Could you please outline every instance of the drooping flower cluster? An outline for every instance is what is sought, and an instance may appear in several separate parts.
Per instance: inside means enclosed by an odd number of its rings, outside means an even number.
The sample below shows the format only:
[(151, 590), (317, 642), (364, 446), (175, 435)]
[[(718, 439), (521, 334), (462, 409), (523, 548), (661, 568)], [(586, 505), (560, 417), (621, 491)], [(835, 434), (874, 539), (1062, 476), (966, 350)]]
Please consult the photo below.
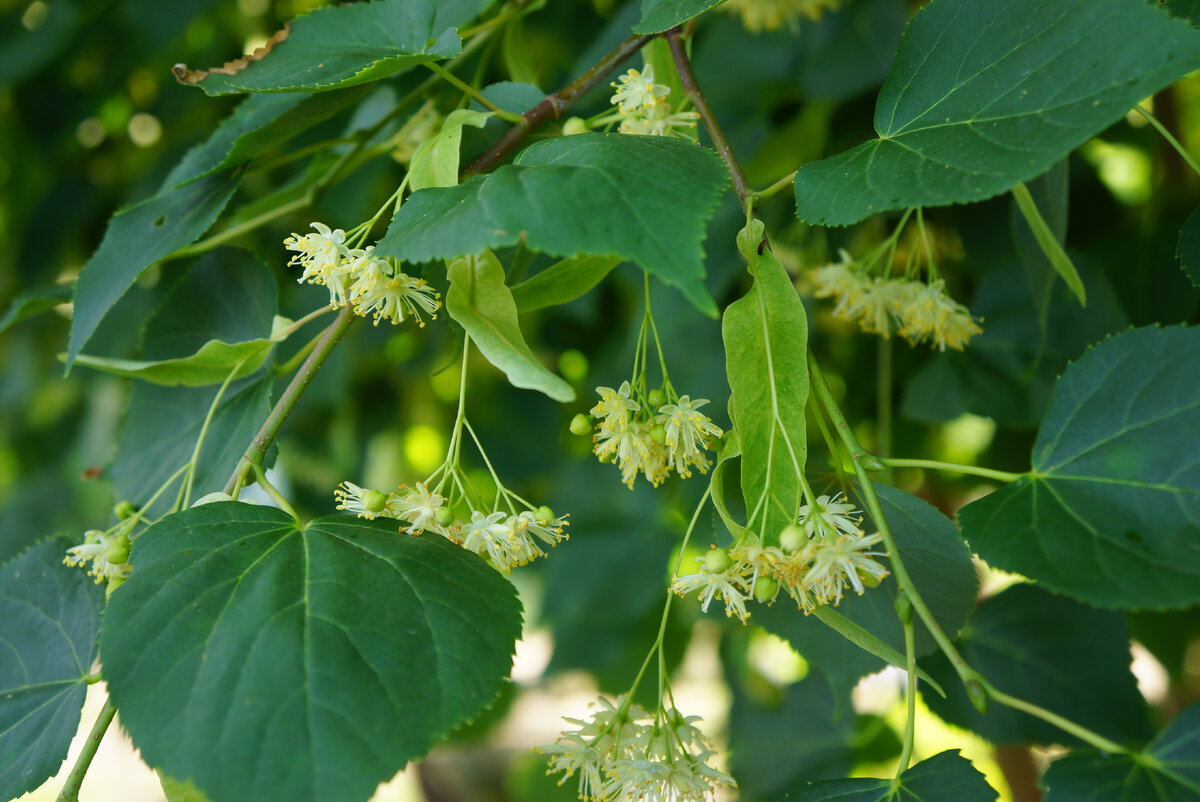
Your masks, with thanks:
[(797, 524), (789, 525), (779, 534), (779, 546), (765, 546), (757, 535), (748, 532), (730, 549), (711, 549), (700, 561), (704, 564), (700, 572), (675, 578), (671, 590), (682, 596), (698, 591), (702, 609), (706, 611), (714, 598), (724, 601), (726, 615), (746, 621), (749, 615), (745, 602), (752, 598), (761, 603), (772, 603), (782, 589), (806, 614), (823, 605), (838, 605), (849, 587), (861, 596), (867, 586), (876, 586), (889, 572), (872, 558), (886, 555), (869, 549), (882, 541), (880, 533), (865, 534), (860, 527), (861, 517), (852, 505), (835, 496), (820, 495), (814, 503), (800, 507)]
[(129, 526), (118, 526), (114, 531), (89, 530), (85, 534), (84, 543), (68, 549), (63, 561), (67, 565), (79, 567), (89, 563), (88, 574), (94, 577), (96, 583), (107, 582), (113, 590), (128, 577), (131, 571), (128, 561), (130, 551)]
[(950, 347), (961, 351), (972, 337), (982, 330), (967, 308), (946, 295), (944, 281), (940, 279), (928, 283), (902, 278), (883, 278), (867, 275), (854, 269), (848, 255), (843, 253), (841, 262), (820, 267), (812, 272), (816, 297), (837, 299), (833, 314), (840, 319), (857, 323), (864, 331), (888, 337), (895, 331), (913, 344), (927, 340), (941, 352)]
[(563, 773), (560, 786), (578, 772), (578, 791), (580, 799), (601, 802), (645, 800), (680, 802), (699, 802), (712, 799), (717, 789), (736, 787), (733, 778), (709, 765), (708, 761), (715, 753), (695, 724), (700, 717), (682, 715), (674, 709), (659, 709), (655, 715), (621, 697), (613, 702), (602, 697), (588, 720), (564, 718), (579, 728), (563, 731), (556, 743), (536, 750), (550, 755), (548, 774)]
[(612, 119), (620, 121), (619, 132), (629, 134), (659, 136), (675, 136), (694, 140), (696, 136), (692, 133), (700, 116), (694, 111), (674, 111), (667, 98), (671, 92), (668, 86), (655, 83), (652, 65), (647, 64), (643, 70), (630, 69), (611, 85), (616, 89), (610, 102), (618, 107), (618, 114)]
[(838, 9), (841, 0), (728, 0), (724, 7), (726, 11), (740, 15), (746, 29), (754, 33), (779, 30), (785, 26), (795, 31), (803, 18), (818, 20), (826, 11)]
[(437, 292), (422, 279), (409, 276), (400, 270), (393, 260), (374, 256), (373, 247), (351, 248), (346, 245), (346, 234), (342, 229), (331, 230), (324, 223), (312, 222), (314, 232), (303, 236), (294, 233), (284, 241), (285, 248), (296, 252), (288, 264), (298, 264), (305, 271), (297, 281), (323, 285), (330, 291), (330, 307), (335, 309), (350, 306), (358, 316), (372, 316), (376, 325), (384, 318), (395, 324), (402, 322), (407, 314), (421, 326), (425, 324), (422, 313), (434, 319), (441, 303)]
[(673, 470), (686, 479), (694, 468), (705, 474), (711, 464), (706, 451), (724, 432), (698, 409), (709, 402), (705, 399), (691, 399), (688, 395), (674, 397), (673, 390), (653, 390), (643, 396), (627, 380), (617, 389), (596, 387), (600, 400), (590, 411), (592, 419), (582, 416), (573, 423), (573, 430), (582, 435), (594, 425), (594, 452), (603, 462), (615, 462), (620, 469), (624, 483), (631, 489), (639, 473), (657, 488)]
[[(499, 570), (506, 573), (537, 558), (546, 556), (543, 546), (553, 546), (567, 537), (563, 528), (568, 525), (567, 515), (558, 516), (547, 506), (516, 511), (495, 509), (485, 512), (468, 504), (450, 505), (447, 498), (436, 491), (430, 491), (425, 482), (418, 482), (412, 487), (401, 485), (397, 492), (389, 493), (363, 488), (350, 482), (343, 482), (335, 492), (337, 507), (369, 520), (379, 517), (403, 521), (400, 531), (415, 535), (430, 532), (440, 535), (483, 557)], [(464, 516), (455, 514), (461, 506)]]

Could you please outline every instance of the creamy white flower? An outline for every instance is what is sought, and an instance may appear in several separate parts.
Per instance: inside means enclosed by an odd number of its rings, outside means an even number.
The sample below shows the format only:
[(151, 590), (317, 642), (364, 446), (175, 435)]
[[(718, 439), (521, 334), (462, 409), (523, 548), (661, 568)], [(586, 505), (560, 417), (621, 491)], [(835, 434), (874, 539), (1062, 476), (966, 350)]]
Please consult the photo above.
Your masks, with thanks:
[(310, 225), (316, 232), (302, 236), (294, 233), (284, 241), (285, 248), (297, 252), (290, 260), (288, 264), (299, 264), (305, 269), (298, 281), (325, 284), (327, 275), (336, 270), (348, 253), (344, 243), (346, 234), (342, 229), (331, 230), (324, 223), (314, 222)]
[(843, 494), (839, 493), (834, 496), (820, 495), (813, 505), (803, 505), (799, 510), (798, 516), (799, 524), (810, 538), (819, 538), (840, 533), (851, 535), (862, 534), (858, 525), (861, 521), (860, 511), (854, 509), (854, 505), (840, 500)]
[(865, 550), (883, 539), (879, 532), (871, 535), (859, 535), (841, 534), (821, 541), (813, 553), (811, 566), (803, 581), (820, 604), (839, 604), (845, 587), (848, 583), (861, 596), (865, 589), (859, 574), (868, 576), (877, 581), (887, 576), (889, 571), (870, 558), (876, 556), (886, 556), (881, 552), (871, 552)]
[(402, 272), (397, 272), (394, 276), (381, 278), (368, 287), (364, 287), (362, 294), (355, 300), (355, 312), (361, 316), (373, 315), (375, 325), (382, 319), (389, 319), (394, 325), (404, 321), (406, 311), (422, 328), (425, 324), (421, 312), (436, 320), (436, 313), (441, 306), (438, 293), (422, 279), (411, 277)]
[(631, 490), (638, 474), (648, 469), (647, 473), (648, 479), (651, 475), (658, 477), (661, 473), (652, 457), (651, 448), (655, 445), (649, 436), (649, 424), (633, 421), (625, 429), (606, 433), (603, 428), (595, 437), (594, 452), (603, 461), (612, 460), (616, 462), (622, 473), (622, 480)]
[[(127, 563), (128, 547), (127, 535), (123, 532), (108, 533), (98, 530), (90, 530), (85, 533), (85, 540), (83, 544), (68, 549), (63, 561), (66, 565), (79, 566), (90, 563), (87, 573), (95, 578), (97, 584), (110, 579), (124, 579), (131, 573), (131, 566)], [(118, 545), (124, 539), (124, 558), (112, 563), (114, 547)]]
[(676, 471), (685, 478), (691, 475), (690, 466), (695, 466), (701, 473), (705, 473), (710, 465), (705, 450), (710, 447), (712, 438), (719, 437), (724, 433), (707, 416), (697, 410), (708, 403), (708, 399), (697, 399), (693, 401), (685, 394), (674, 404), (665, 404), (659, 408), (655, 421), (665, 429), (669, 457)]
[(504, 512), (498, 511), (486, 515), (475, 509), (470, 522), (463, 524), (460, 534), (463, 548), (488, 558), (496, 568), (506, 573), (515, 565), (521, 565), (533, 558), (528, 549), (528, 541), (523, 541), (507, 520)]
[(411, 534), (428, 531), (448, 536), (448, 529), (437, 522), (438, 513), (445, 506), (446, 498), (435, 492), (430, 492), (423, 482), (418, 482), (411, 488), (401, 485), (398, 493), (391, 494), (387, 500), (387, 515), (407, 521), (410, 525), (405, 531)]
[(709, 606), (714, 597), (725, 601), (725, 612), (728, 617), (736, 616), (744, 623), (749, 615), (745, 606), (747, 588), (745, 578), (732, 567), (728, 570), (719, 572), (702, 571), (698, 573), (676, 577), (670, 588), (671, 591), (683, 596), (698, 590), (702, 611), (707, 612)]
[(630, 113), (639, 109), (655, 107), (663, 102), (670, 90), (667, 86), (655, 83), (652, 66), (647, 64), (641, 72), (631, 68), (619, 77), (618, 81), (610, 84), (616, 89), (610, 101), (612, 105), (617, 105), (621, 112)]
[(359, 517), (371, 520), (379, 516), (389, 517), (387, 509), (388, 496), (382, 492), (361, 487), (349, 481), (340, 483), (334, 494), (337, 502), (337, 509), (344, 510), (355, 514)]
[(624, 381), (617, 390), (607, 387), (597, 387), (596, 392), (601, 398), (589, 412), (600, 421), (600, 433), (611, 433), (625, 430), (641, 407), (639, 403), (631, 398), (632, 391), (630, 382)]
[(531, 510), (525, 510), (516, 516), (520, 525), (526, 534), (536, 538), (552, 546), (556, 545), (559, 540), (568, 538), (562, 529), (569, 523), (567, 514), (555, 518), (544, 524), (539, 522), (536, 513)]

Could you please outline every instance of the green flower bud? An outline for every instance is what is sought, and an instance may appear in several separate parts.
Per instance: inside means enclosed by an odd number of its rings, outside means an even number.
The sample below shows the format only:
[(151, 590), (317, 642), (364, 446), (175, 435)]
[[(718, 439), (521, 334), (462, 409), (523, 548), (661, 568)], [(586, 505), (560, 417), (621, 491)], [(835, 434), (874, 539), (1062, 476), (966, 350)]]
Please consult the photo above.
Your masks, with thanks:
[(660, 389), (654, 389), (649, 391), (647, 397), (647, 401), (650, 407), (657, 409), (666, 403), (666, 394)]
[(590, 416), (584, 413), (577, 413), (570, 422), (569, 430), (574, 434), (580, 436), (588, 434), (592, 431), (593, 424)]
[(780, 547), (786, 552), (791, 553), (799, 550), (807, 543), (808, 538), (804, 531), (797, 524), (789, 524), (780, 532)]
[(131, 502), (127, 500), (121, 500), (114, 506), (113, 511), (118, 520), (126, 520), (138, 511), (138, 508)]
[(761, 603), (767, 603), (773, 599), (778, 591), (779, 587), (778, 581), (771, 577), (767, 576), (760, 576), (755, 583), (753, 592), (755, 599)]
[(704, 571), (711, 573), (720, 573), (726, 570), (732, 565), (732, 561), (725, 549), (714, 549), (707, 552), (704, 559)]
[(440, 507), (435, 514), (435, 521), (442, 526), (448, 526), (454, 522), (455, 518), (453, 510), (447, 507)]
[(874, 588), (880, 585), (883, 579), (871, 574), (864, 575), (860, 573), (859, 578), (865, 588)]
[(589, 126), (585, 120), (576, 116), (568, 118), (564, 123), (563, 128), (564, 135), (574, 135), (589, 132)]
[(121, 537), (114, 540), (107, 550), (104, 559), (109, 563), (116, 565), (124, 564), (128, 561), (131, 545), (127, 537)]
[(542, 505), (534, 511), (534, 518), (537, 523), (542, 526), (549, 526), (556, 518), (553, 509), (548, 506)]
[(388, 500), (388, 496), (380, 491), (374, 490), (367, 490), (362, 494), (361, 499), (364, 509), (373, 514), (377, 514), (383, 511), (387, 504)]
[(661, 425), (656, 425), (649, 430), (649, 436), (652, 441), (660, 445), (664, 444), (666, 440), (666, 434), (665, 427)]

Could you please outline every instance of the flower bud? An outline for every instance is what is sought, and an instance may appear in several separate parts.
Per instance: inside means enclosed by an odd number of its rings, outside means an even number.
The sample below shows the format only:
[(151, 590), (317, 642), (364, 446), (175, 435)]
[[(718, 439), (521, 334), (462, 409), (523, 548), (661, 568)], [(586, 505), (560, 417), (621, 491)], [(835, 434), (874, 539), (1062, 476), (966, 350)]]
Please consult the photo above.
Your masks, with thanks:
[(789, 524), (780, 532), (780, 546), (785, 552), (792, 553), (802, 548), (807, 543), (808, 538), (804, 531), (797, 524)]
[(870, 574), (863, 575), (865, 574), (860, 573), (859, 578), (865, 588), (874, 588), (880, 585), (883, 578)]
[(711, 573), (720, 573), (725, 571), (732, 565), (732, 561), (725, 549), (714, 549), (709, 550), (705, 555), (704, 560), (704, 571)]
[(105, 560), (110, 563), (116, 565), (124, 564), (128, 561), (131, 545), (127, 537), (122, 536), (114, 539), (105, 554)]
[(376, 490), (365, 490), (362, 494), (360, 499), (364, 509), (373, 514), (377, 514), (383, 511), (388, 502), (388, 496), (380, 491)]
[(651, 408), (657, 409), (667, 402), (666, 395), (662, 390), (657, 388), (649, 391), (647, 395), (647, 401)]
[(666, 439), (666, 434), (665, 427), (661, 425), (656, 425), (649, 430), (648, 435), (653, 442), (661, 445), (665, 443)]
[(131, 502), (127, 500), (121, 500), (114, 506), (113, 511), (118, 520), (125, 520), (137, 512), (138, 508)]
[(774, 598), (779, 589), (779, 582), (772, 577), (766, 576), (761, 576), (756, 580), (753, 591), (755, 599), (761, 603), (768, 603)]
[(563, 135), (574, 135), (589, 132), (589, 126), (585, 120), (576, 116), (568, 118), (563, 124)]
[(548, 506), (544, 505), (537, 508), (534, 513), (534, 519), (540, 526), (548, 526), (553, 523), (556, 517), (552, 508)]
[(440, 507), (435, 514), (435, 521), (442, 526), (448, 526), (454, 522), (455, 518), (453, 510), (447, 507)]
[(584, 413), (577, 413), (570, 422), (569, 428), (572, 434), (582, 436), (592, 432), (592, 420), (590, 416)]

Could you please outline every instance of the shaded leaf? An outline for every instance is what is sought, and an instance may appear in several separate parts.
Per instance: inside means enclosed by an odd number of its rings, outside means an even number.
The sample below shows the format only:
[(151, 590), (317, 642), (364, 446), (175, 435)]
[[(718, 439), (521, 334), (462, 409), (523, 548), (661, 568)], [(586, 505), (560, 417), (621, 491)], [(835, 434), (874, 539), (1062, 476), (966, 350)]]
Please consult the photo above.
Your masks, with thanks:
[[(1016, 585), (983, 602), (955, 644), (967, 663), (994, 682), (999, 690), (1047, 709), (1120, 743), (1141, 743), (1150, 737), (1148, 710), (1130, 668), (1129, 638), (1124, 620), (1116, 613), (1097, 610), (1047, 592), (1031, 584)], [(995, 743), (1077, 744), (1076, 739), (1054, 726), (1020, 712), (993, 703), (985, 716), (974, 707), (946, 657), (939, 651), (920, 663), (950, 691), (947, 700), (925, 695), (930, 708), (948, 722), (970, 730)]]
[(801, 21), (803, 46), (800, 56), (799, 84), (806, 94), (813, 98), (836, 100), (848, 99), (878, 85), (887, 77), (908, 18), (907, 10), (902, 0), (858, 0), (822, 15), (818, 21)]
[(450, 113), (445, 119), (439, 132), (420, 144), (413, 153), (408, 174), (410, 187), (415, 191), (429, 187), (448, 187), (458, 184), (461, 139), (463, 126), (482, 127), (494, 113), (464, 109), (459, 109)]
[(108, 373), (160, 385), (195, 387), (221, 383), (237, 368), (234, 379), (244, 378), (253, 374), (266, 362), (272, 348), (281, 338), (261, 338), (232, 344), (216, 340), (209, 340), (195, 353), (186, 357), (153, 361), (94, 357), (84, 354), (78, 355), (75, 363)]
[(892, 791), (891, 780), (862, 778), (817, 782), (783, 797), (783, 802), (927, 802), (994, 802), (999, 796), (987, 783), (983, 775), (955, 750), (948, 750), (916, 764), (900, 775), (899, 787)]
[(148, 761), (173, 777), (188, 777), (214, 802), (254, 799), (336, 802), (366, 799), (376, 787), (494, 699), (509, 668), (522, 617), (513, 587), (480, 559), (442, 538), (399, 535), (391, 521), (335, 516), (300, 525), (278, 509), (229, 502), (203, 505), (165, 518), (139, 536), (132, 558), (134, 572), (106, 610), (101, 645), (108, 685), (126, 727)]
[(1046, 791), (1046, 802), (1073, 802), (1083, 799), (1093, 802), (1188, 802), (1200, 797), (1200, 704), (1194, 704), (1185, 710), (1137, 756), (1104, 754), (1089, 752), (1072, 753), (1052, 763), (1043, 777), (1042, 784)]
[(1086, 293), (1083, 283), (1075, 266), (1062, 247), (1057, 237), (1041, 214), (1028, 188), (1022, 183), (1018, 183), (1012, 190), (1017, 208), (1025, 220), (1043, 254), (1050, 264), (1076, 296), (1081, 305), (1086, 305)]
[(174, 69), (180, 82), (198, 85), (209, 95), (243, 92), (279, 92), (335, 89), (385, 78), (422, 63), (436, 61), (457, 55), (462, 45), (453, 27), (441, 28), (450, 21), (439, 16), (433, 0), (385, 0), (373, 3), (348, 4), (319, 8), (296, 19), (274, 37), (265, 49), (212, 70), (189, 70), (181, 64)]
[(642, 17), (632, 28), (635, 33), (644, 34), (660, 33), (683, 23), (719, 4), (723, 0), (642, 0)]
[(514, 163), (450, 188), (430, 188), (413, 194), (402, 206), (376, 248), (378, 254), (416, 263), (442, 258), (451, 259), (521, 242), (531, 249), (558, 256), (616, 255), (629, 260), (679, 289), (702, 311), (715, 316), (715, 305), (705, 290), (702, 241), (707, 223), (727, 179), (721, 164), (711, 151), (671, 138), (596, 133), (557, 138), (535, 144), (520, 153)]
[(103, 318), (146, 268), (175, 251), (193, 242), (211, 226), (238, 186), (239, 176), (231, 172), (209, 176), (166, 191), (138, 204), (118, 211), (110, 221), (101, 244), (81, 271), (75, 286), (73, 317), (67, 357), (68, 370)]
[(1200, 0), (1146, 0), (1149, 4), (1158, 8), (1164, 9), (1169, 16), (1186, 19), (1191, 28), (1200, 28)]
[(622, 260), (617, 256), (577, 256), (563, 259), (510, 289), (518, 311), (524, 312), (567, 303), (585, 294), (602, 281)]
[(454, 320), (461, 324), (484, 356), (505, 374), (513, 385), (520, 388), (537, 390), (558, 401), (565, 403), (574, 400), (576, 394), (569, 384), (546, 368), (529, 349), (520, 330), (516, 307), (510, 291), (504, 283), (504, 270), (493, 253), (486, 251), (479, 255), (464, 257), (451, 263), (448, 270), (450, 285), (446, 298), (447, 311)]
[(802, 501), (800, 479), (807, 457), (805, 411), (809, 390), (807, 358), (807, 321), (803, 305), (783, 266), (769, 249), (763, 248), (763, 224), (755, 221), (738, 234), (738, 244), (755, 282), (749, 292), (726, 309), (722, 319), (722, 333), (726, 354), (726, 370), (731, 392), (731, 411), (741, 447), (741, 486), (747, 512), (747, 527), (758, 533), (764, 544), (777, 544), (780, 530), (797, 520)]
[(1193, 445), (1200, 440), (1200, 393), (1195, 366), (1200, 358), (1200, 332), (1194, 328), (1149, 328), (1130, 330), (1098, 344), (1067, 369), (1058, 382), (1033, 449), (1031, 474), (963, 508), (958, 515), (964, 534), (979, 555), (998, 568), (1022, 574), (1053, 590), (1101, 607), (1124, 609), (1169, 609), (1200, 603), (1200, 543), (1195, 536), (1200, 520), (1200, 456)]
[[(1176, 253), (1182, 268), (1194, 286), (1200, 287), (1200, 207), (1196, 208), (1188, 217), (1181, 230)], [(0, 323), (0, 332), (5, 327)]]
[(36, 788), (60, 770), (78, 726), (87, 686), (84, 679), (95, 660), (105, 591), (80, 569), (62, 564), (66, 549), (76, 544), (65, 538), (57, 537), (39, 542), (0, 568), (0, 798), (12, 799)]
[(55, 285), (31, 290), (21, 293), (14, 298), (0, 318), (0, 334), (22, 321), (49, 310), (58, 305), (71, 302), (73, 288), (69, 285)]
[(1145, 5), (1121, 0), (1009, 0), (981, 3), (970, 0), (940, 0), (923, 8), (910, 22), (876, 106), (875, 127), (880, 137), (839, 155), (802, 166), (795, 179), (797, 214), (802, 220), (827, 225), (846, 225), (885, 210), (983, 200), (1044, 172), (1065, 155), (1121, 117), (1142, 98), (1170, 84), (1200, 64), (1200, 37)]

